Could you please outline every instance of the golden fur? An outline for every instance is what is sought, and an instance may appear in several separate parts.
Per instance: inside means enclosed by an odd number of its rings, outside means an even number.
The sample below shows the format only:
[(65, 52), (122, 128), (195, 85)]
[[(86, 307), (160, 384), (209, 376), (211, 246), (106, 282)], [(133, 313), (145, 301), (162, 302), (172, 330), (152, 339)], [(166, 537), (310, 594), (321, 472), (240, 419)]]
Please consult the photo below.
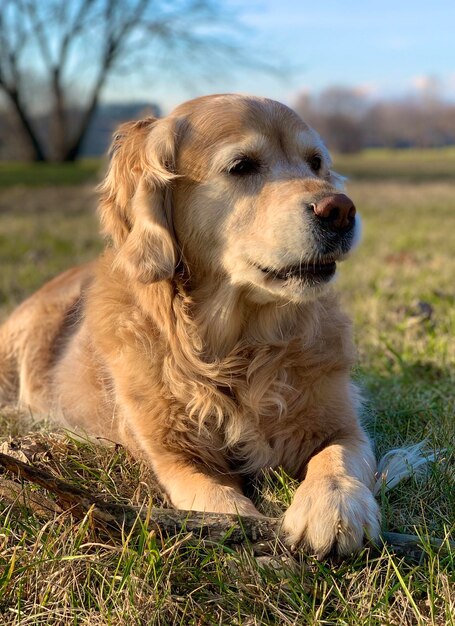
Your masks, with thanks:
[[(279, 465), (302, 482), (283, 520), (283, 532), (290, 544), (301, 544), (321, 557), (332, 549), (344, 555), (361, 546), (365, 535), (378, 535), (378, 507), (370, 491), (375, 469), (374, 455), (356, 414), (356, 395), (348, 374), (354, 358), (349, 323), (325, 283), (295, 276), (296, 263), (311, 275), (310, 266), (342, 259), (352, 242), (337, 236), (324, 248), (312, 207), (336, 193), (340, 180), (331, 170), (329, 156), (318, 136), (289, 109), (270, 100), (232, 95), (198, 98), (177, 108), (170, 116), (122, 125), (113, 141), (111, 166), (101, 187), (100, 216), (103, 228), (112, 243), (97, 262), (65, 272), (24, 302), (0, 329), (0, 399), (19, 402), (36, 412), (52, 414), (72, 427), (120, 442), (148, 459), (174, 505), (178, 508), (260, 515), (251, 501), (242, 493), (241, 476)], [(252, 173), (242, 174), (245, 155), (253, 162)], [(314, 154), (323, 162), (318, 170), (312, 169)], [(291, 265), (295, 274), (278, 275)], [(241, 160), (240, 174), (234, 169)]]

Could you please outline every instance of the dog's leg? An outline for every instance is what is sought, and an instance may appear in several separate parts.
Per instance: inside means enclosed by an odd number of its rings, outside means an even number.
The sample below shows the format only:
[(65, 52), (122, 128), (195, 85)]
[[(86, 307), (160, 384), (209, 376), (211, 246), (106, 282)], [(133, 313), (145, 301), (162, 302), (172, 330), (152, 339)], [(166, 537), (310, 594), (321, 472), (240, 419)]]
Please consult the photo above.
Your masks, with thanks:
[(179, 509), (223, 513), (228, 513), (251, 516), (261, 516), (250, 499), (243, 495), (239, 479), (227, 473), (209, 473), (202, 464), (192, 463), (179, 456), (171, 454), (152, 455), (153, 467), (159, 481), (164, 487), (173, 505)]
[[(172, 504), (178, 509), (257, 516), (261, 515), (250, 499), (243, 494), (240, 477), (231, 473), (222, 456), (210, 454), (209, 450), (217, 447), (216, 443), (210, 446), (201, 440), (193, 444), (194, 451), (200, 451), (197, 458), (184, 450), (185, 445), (182, 440), (178, 445), (178, 436), (174, 436), (174, 444), (183, 449), (179, 450), (172, 449), (166, 440), (170, 435), (165, 435), (162, 430), (150, 428), (150, 424), (144, 420), (135, 419), (135, 428), (131, 428), (131, 421), (118, 432), (120, 440), (135, 456), (144, 456), (151, 465), (158, 480), (166, 492)], [(204, 450), (207, 458), (204, 463)]]
[(375, 469), (375, 459), (369, 442), (365, 434), (359, 428), (356, 437), (351, 433), (339, 436), (308, 461), (305, 478), (297, 490), (293, 502), (285, 514), (283, 521), (283, 530), (290, 545), (297, 546), (302, 545), (306, 550), (320, 558), (332, 551), (340, 556), (349, 554), (361, 547), (365, 536), (375, 538), (379, 535), (379, 509), (371, 491)]

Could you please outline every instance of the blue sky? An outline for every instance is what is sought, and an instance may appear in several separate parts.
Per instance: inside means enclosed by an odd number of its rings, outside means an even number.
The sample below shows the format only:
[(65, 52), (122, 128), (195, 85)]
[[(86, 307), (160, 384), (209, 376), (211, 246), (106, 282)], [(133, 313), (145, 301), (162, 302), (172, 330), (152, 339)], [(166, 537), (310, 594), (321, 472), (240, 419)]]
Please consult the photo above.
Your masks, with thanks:
[[(242, 65), (234, 66), (229, 73), (215, 72), (210, 81), (199, 82), (190, 88), (175, 79), (163, 78), (153, 85), (153, 98), (161, 104), (165, 112), (185, 99), (205, 93), (237, 91), (272, 97), (292, 105), (299, 92), (320, 90), (331, 85), (346, 85), (362, 89), (373, 97), (391, 97), (415, 93), (426, 86), (429, 78), (435, 79), (446, 97), (455, 100), (455, 0), (437, 0), (433, 2), (420, 0), (384, 0), (378, 1), (358, 0), (313, 2), (292, 0), (253, 0), (247, 4), (234, 0), (228, 0), (223, 3), (234, 11), (236, 6), (241, 6), (242, 21), (249, 29), (249, 36), (245, 37), (245, 47), (253, 51), (262, 50), (291, 63), (296, 68), (290, 76), (282, 80), (251, 70), (246, 71)], [(137, 85), (131, 85), (130, 97), (151, 97), (150, 87), (146, 90)], [(107, 92), (108, 99), (115, 97), (113, 92)]]

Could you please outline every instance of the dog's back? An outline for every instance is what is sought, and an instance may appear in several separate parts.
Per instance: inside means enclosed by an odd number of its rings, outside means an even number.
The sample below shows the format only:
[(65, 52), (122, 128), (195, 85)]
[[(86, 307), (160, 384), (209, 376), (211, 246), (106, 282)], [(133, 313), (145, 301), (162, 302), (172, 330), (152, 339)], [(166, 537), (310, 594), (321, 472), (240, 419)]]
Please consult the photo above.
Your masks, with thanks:
[(51, 368), (63, 350), (65, 345), (78, 326), (81, 316), (81, 294), (83, 286), (89, 281), (93, 266), (91, 263), (70, 269), (47, 283), (18, 307), (0, 328), (0, 404), (18, 402), (35, 410), (45, 412), (49, 410), (49, 376)]

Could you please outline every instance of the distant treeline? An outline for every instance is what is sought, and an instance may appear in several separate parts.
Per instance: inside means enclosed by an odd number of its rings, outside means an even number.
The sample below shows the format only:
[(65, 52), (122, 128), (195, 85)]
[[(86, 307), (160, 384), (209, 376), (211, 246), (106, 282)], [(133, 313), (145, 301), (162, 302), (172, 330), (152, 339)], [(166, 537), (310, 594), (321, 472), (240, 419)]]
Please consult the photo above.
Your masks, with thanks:
[[(417, 147), (422, 148), (442, 147), (455, 144), (455, 104), (431, 94), (394, 100), (373, 100), (366, 95), (354, 89), (333, 87), (315, 95), (301, 95), (294, 105), (295, 110), (320, 133), (331, 150), (341, 153), (352, 153), (369, 147), (403, 148)], [(99, 105), (91, 122), (79, 156), (99, 156), (105, 153), (110, 143), (112, 134), (117, 126), (124, 121), (135, 119), (151, 114), (159, 116), (161, 111), (155, 103), (136, 102)], [(0, 111), (0, 160), (26, 160), (28, 156), (28, 145), (21, 133), (20, 127), (11, 112)], [(52, 121), (49, 115), (36, 116), (35, 122), (39, 136), (45, 143), (52, 133)], [(77, 108), (68, 112), (68, 117), (76, 123), (81, 113)]]
[(318, 131), (332, 150), (344, 153), (355, 152), (368, 147), (405, 148), (414, 147), (427, 148), (440, 147), (455, 144), (455, 103), (446, 102), (436, 94), (427, 93), (417, 96), (391, 100), (373, 100), (366, 95), (354, 89), (333, 87), (315, 95), (304, 94), (299, 97), (294, 107), (305, 120)]

